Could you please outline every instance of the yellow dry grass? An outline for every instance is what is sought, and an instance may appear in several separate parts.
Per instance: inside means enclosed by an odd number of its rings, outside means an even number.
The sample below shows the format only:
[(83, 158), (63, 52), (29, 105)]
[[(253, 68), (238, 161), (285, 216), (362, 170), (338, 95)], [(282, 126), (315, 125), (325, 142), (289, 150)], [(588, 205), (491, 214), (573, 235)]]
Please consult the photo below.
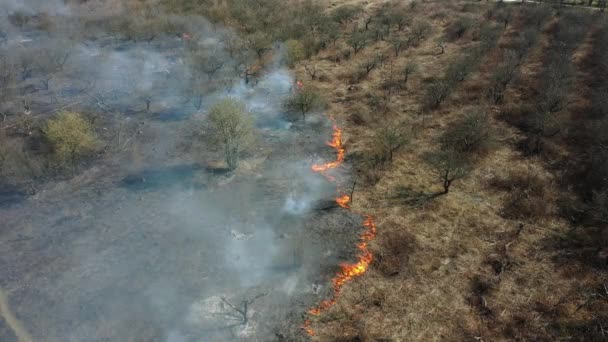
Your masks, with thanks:
[[(451, 58), (465, 52), (474, 42), (468, 39), (448, 45), (445, 54), (439, 56), (436, 42), (449, 20), (435, 14), (440, 11), (455, 12), (459, 7), (457, 1), (442, 7), (443, 2), (420, 3), (416, 16), (429, 20), (434, 26), (433, 35), (418, 47), (410, 49), (397, 58), (392, 57), (390, 47), (383, 41), (368, 47), (348, 61), (336, 63), (330, 57), (346, 47), (341, 43), (297, 67), (296, 72), (300, 79), (308, 79), (303, 64), (316, 64), (323, 81), (312, 81), (330, 100), (329, 113), (343, 126), (347, 158), (369, 149), (375, 129), (382, 125), (404, 125), (412, 131), (412, 143), (398, 153), (377, 184), (359, 186), (355, 192), (353, 205), (354, 211), (371, 214), (376, 220), (379, 234), (372, 246), (377, 260), (366, 274), (345, 286), (337, 305), (311, 323), (316, 332), (315, 341), (436, 341), (537, 339), (548, 338), (544, 334), (555, 321), (567, 317), (572, 320), (588, 318), (590, 313), (577, 309), (581, 299), (575, 293), (578, 280), (567, 276), (551, 260), (555, 253), (545, 247), (546, 241), (556, 235), (564, 234), (569, 227), (556, 214), (555, 201), (558, 196), (554, 178), (539, 159), (523, 157), (514, 145), (520, 138), (518, 130), (493, 117), (492, 124), (497, 136), (495, 148), (478, 162), (472, 174), (456, 183), (450, 193), (419, 207), (411, 207), (394, 198), (395, 189), (400, 186), (427, 192), (440, 191), (440, 185), (436, 176), (423, 159), (424, 153), (437, 147), (437, 138), (450, 123), (460, 117), (479, 101), (481, 87), (496, 58), (492, 52), (483, 60), (478, 72), (470, 76), (435, 113), (424, 119), (420, 114), (420, 102), (427, 78), (440, 77)], [(370, 109), (366, 101), (367, 94), (382, 95), (379, 86), (389, 67), (373, 71), (367, 79), (351, 87), (345, 78), (362, 60), (380, 52), (387, 52), (396, 66), (412, 61), (420, 65), (420, 72), (412, 78), (407, 90), (391, 98), (387, 113), (372, 112), (368, 124), (356, 125), (350, 120), (353, 112)], [(501, 214), (509, 193), (494, 189), (488, 184), (518, 170), (536, 175), (544, 185), (546, 206), (552, 213), (544, 217), (522, 221), (505, 219)], [(383, 274), (378, 260), (385, 252), (384, 237), (407, 232), (413, 243), (395, 276)], [(540, 42), (529, 54), (521, 71), (522, 77), (533, 79), (539, 67), (548, 38), (543, 35)], [(507, 260), (506, 269), (498, 275), (491, 267), (492, 260)], [(474, 286), (479, 279), (490, 284), (488, 290), (475, 297)], [(506, 95), (517, 104), (520, 89), (512, 86)], [(507, 30), (499, 44), (513, 33)], [(484, 3), (474, 15), (482, 16)], [(489, 108), (495, 115), (501, 108)], [(521, 234), (516, 233), (521, 223)]]

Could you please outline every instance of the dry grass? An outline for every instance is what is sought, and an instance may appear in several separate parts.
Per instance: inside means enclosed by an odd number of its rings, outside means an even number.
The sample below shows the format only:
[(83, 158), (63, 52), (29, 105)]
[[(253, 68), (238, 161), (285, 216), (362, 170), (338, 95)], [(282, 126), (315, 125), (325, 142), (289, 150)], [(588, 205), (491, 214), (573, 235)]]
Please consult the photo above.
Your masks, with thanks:
[[(451, 58), (465, 52), (475, 43), (468, 34), (448, 46), (444, 55), (439, 55), (436, 43), (456, 11), (461, 12), (463, 3), (426, 2), (420, 4), (418, 16), (425, 17), (433, 23), (434, 33), (418, 47), (407, 50), (381, 69), (372, 71), (367, 79), (351, 86), (344, 80), (361, 60), (390, 48), (384, 41), (368, 47), (352, 59), (335, 64), (330, 57), (343, 49), (341, 45), (325, 51), (315, 60), (325, 80), (316, 84), (331, 99), (329, 114), (337, 118), (344, 129), (348, 157), (359, 156), (367, 151), (379, 122), (409, 127), (413, 140), (409, 147), (401, 150), (390, 165), (377, 172), (375, 181), (359, 187), (354, 197), (353, 207), (356, 211), (370, 214), (377, 220), (379, 236), (372, 246), (376, 259), (368, 273), (345, 287), (336, 306), (313, 322), (318, 341), (374, 341), (553, 340), (562, 334), (569, 336), (591, 319), (591, 306), (578, 308), (582, 300), (580, 290), (598, 282), (594, 275), (572, 277), (564, 275), (566, 269), (553, 261), (557, 252), (547, 247), (547, 241), (566, 233), (568, 226), (556, 215), (554, 207), (559, 191), (552, 176), (539, 158), (527, 158), (518, 151), (517, 144), (522, 138), (518, 130), (500, 118), (503, 107), (492, 107), (491, 124), (496, 135), (496, 146), (480, 160), (467, 178), (457, 182), (448, 196), (440, 196), (419, 206), (412, 207), (394, 199), (395, 190), (404, 186), (413, 191), (432, 193), (441, 190), (437, 177), (423, 160), (424, 154), (436, 148), (438, 138), (449, 124), (463, 115), (468, 107), (478, 105), (484, 85), (493, 66), (500, 58), (499, 48), (494, 49), (484, 57), (477, 71), (461, 84), (445, 103), (433, 114), (421, 115), (420, 106), (426, 83), (442, 74)], [(382, 96), (381, 85), (392, 65), (404, 65), (408, 62), (417, 62), (421, 71), (412, 77), (407, 89), (391, 97), (383, 111), (372, 111), (368, 100), (370, 96)], [(505, 102), (520, 106), (541, 65), (548, 38), (545, 31), (522, 65), (520, 81), (508, 87)], [(520, 25), (516, 17), (497, 45), (508, 46)], [(481, 18), (485, 4), (474, 4), (483, 8), (473, 11), (469, 5), (467, 15)], [(305, 74), (301, 67), (296, 70), (300, 76)]]

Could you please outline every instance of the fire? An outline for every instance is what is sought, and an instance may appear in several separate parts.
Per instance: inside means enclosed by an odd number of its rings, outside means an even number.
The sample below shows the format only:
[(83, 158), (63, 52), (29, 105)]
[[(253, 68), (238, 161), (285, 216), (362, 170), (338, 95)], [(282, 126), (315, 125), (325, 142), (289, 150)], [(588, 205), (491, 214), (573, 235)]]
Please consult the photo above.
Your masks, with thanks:
[(350, 198), (350, 196), (348, 195), (343, 195), (337, 198), (336, 197), (336, 202), (340, 207), (345, 208), (349, 208)]
[[(344, 284), (356, 277), (363, 275), (367, 270), (373, 260), (373, 256), (368, 247), (369, 242), (375, 238), (377, 233), (376, 227), (372, 217), (367, 215), (363, 223), (365, 230), (360, 236), (360, 241), (357, 245), (358, 252), (358, 262), (351, 264), (341, 264), (339, 273), (332, 279), (333, 291), (333, 298), (321, 301), (317, 306), (308, 311), (309, 315), (317, 316), (334, 305), (342, 289)], [(327, 171), (338, 168), (344, 161), (345, 153), (345, 149), (342, 143), (342, 131), (337, 125), (336, 120), (330, 117), (333, 125), (332, 141), (327, 142), (327, 145), (335, 149), (337, 155), (334, 161), (321, 164), (315, 164), (311, 167), (313, 171), (323, 174), (328, 180), (333, 181), (335, 180), (333, 176), (327, 174)], [(334, 199), (341, 208), (350, 209), (351, 196), (343, 194)], [(310, 336), (316, 335), (314, 331), (310, 326), (312, 321), (306, 320), (301, 328)]]
[(303, 325), (302, 328), (306, 331), (309, 336), (314, 336), (315, 334), (314, 330), (311, 328), (310, 327), (311, 322), (308, 320), (306, 320)]
[(311, 168), (314, 172), (323, 173), (336, 168), (342, 164), (344, 160), (345, 154), (345, 149), (342, 144), (342, 131), (337, 125), (332, 118), (333, 125), (333, 129), (332, 140), (326, 143), (327, 145), (335, 149), (337, 153), (336, 161), (329, 162), (322, 164), (313, 164)]

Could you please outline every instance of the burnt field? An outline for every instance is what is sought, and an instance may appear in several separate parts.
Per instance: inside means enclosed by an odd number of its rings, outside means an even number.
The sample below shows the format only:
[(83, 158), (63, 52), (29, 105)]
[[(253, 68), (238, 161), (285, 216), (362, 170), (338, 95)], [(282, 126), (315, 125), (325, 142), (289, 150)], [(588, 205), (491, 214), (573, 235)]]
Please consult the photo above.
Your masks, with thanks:
[[(2, 287), (9, 295), (11, 308), (35, 340), (55, 341), (116, 340), (163, 340), (172, 335), (178, 341), (196, 338), (232, 340), (239, 336), (245, 339), (273, 339), (275, 334), (298, 336), (303, 313), (326, 292), (325, 285), (336, 264), (351, 257), (360, 219), (339, 208), (325, 204), (333, 195), (332, 187), (308, 170), (309, 165), (297, 157), (327, 152), (322, 143), (324, 134), (304, 131), (287, 139), (280, 132), (268, 137), (260, 156), (236, 174), (207, 169), (188, 160), (172, 159), (173, 165), (144, 165), (137, 174), (118, 169), (109, 174), (104, 170), (90, 170), (75, 180), (58, 183), (21, 203), (2, 208), (3, 226), (1, 233)], [(250, 301), (246, 323), (239, 312), (222, 303), (222, 298), (242, 309), (242, 301)], [(12, 341), (11, 331), (3, 328), (2, 341)]]
[[(0, 50), (3, 95), (1, 128), (0, 239), (1, 341), (167, 341), (302, 340), (304, 313), (332, 291), (328, 283), (340, 263), (354, 260), (362, 218), (336, 205), (336, 184), (311, 171), (312, 164), (336, 159), (333, 150), (325, 146), (332, 133), (332, 125), (315, 106), (305, 122), (293, 123), (282, 103), (295, 94), (296, 83), (285, 67), (285, 53), (280, 45), (271, 46), (263, 55), (231, 50), (231, 44), (240, 39), (234, 32), (209, 23), (201, 17), (163, 19), (176, 26), (166, 32), (144, 37), (125, 36), (109, 24), (116, 17), (91, 15), (79, 7), (45, 7), (35, 2), (3, 5)], [(222, 159), (222, 149), (205, 135), (210, 108), (223, 97), (241, 101), (251, 117), (255, 137), (239, 150), (238, 168), (228, 168)], [(83, 131), (94, 137), (94, 146), (85, 154), (74, 153), (90, 137), (78, 134), (80, 141), (68, 149), (69, 158), (60, 157), (61, 146), (51, 140), (51, 122), (66, 112), (78, 114), (72, 121), (91, 128)], [(79, 128), (59, 126), (60, 142)], [(346, 178), (332, 170), (332, 177)]]

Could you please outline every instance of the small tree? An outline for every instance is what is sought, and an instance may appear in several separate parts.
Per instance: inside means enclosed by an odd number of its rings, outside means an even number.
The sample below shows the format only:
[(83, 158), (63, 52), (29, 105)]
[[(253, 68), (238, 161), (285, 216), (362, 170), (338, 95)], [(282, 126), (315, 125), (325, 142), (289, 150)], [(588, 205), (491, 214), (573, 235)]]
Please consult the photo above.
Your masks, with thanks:
[(403, 82), (404, 86), (407, 87), (407, 83), (411, 75), (417, 73), (418, 71), (418, 66), (416, 63), (412, 62), (408, 62), (402, 70)]
[(431, 165), (437, 174), (442, 183), (443, 189), (443, 194), (448, 194), (450, 187), (453, 182), (466, 176), (470, 169), (467, 159), (460, 153), (454, 150), (441, 150), (428, 156), (428, 160)]
[(304, 66), (305, 71), (308, 73), (311, 78), (311, 80), (315, 80), (317, 78), (317, 74), (318, 70), (316, 64), (312, 63), (312, 64), (305, 63)]
[(429, 22), (419, 19), (413, 22), (413, 24), (410, 30), (407, 35), (406, 45), (405, 49), (413, 46), (417, 46), (421, 42), (428, 37), (432, 30), (432, 26)]
[(365, 31), (355, 31), (347, 41), (348, 45), (353, 49), (354, 54), (356, 54), (362, 50), (367, 44), (369, 42), (369, 38), (370, 38), (369, 32)]
[(266, 34), (261, 31), (257, 31), (247, 37), (248, 45), (251, 50), (255, 52), (259, 60), (261, 60), (263, 55), (266, 51), (270, 50), (272, 44), (272, 40), (270, 36)]
[(409, 142), (407, 135), (401, 127), (393, 126), (385, 126), (376, 132), (375, 136), (374, 145), (375, 153), (372, 155), (376, 163), (382, 164), (393, 161), (393, 154)]
[(505, 53), (504, 62), (496, 67), (490, 78), (490, 85), (487, 91), (487, 96), (492, 100), (494, 104), (498, 104), (502, 102), (504, 98), (504, 93), (508, 85), (514, 80), (517, 75), (517, 71), (519, 67), (520, 61), (519, 55), (515, 51), (509, 50)]
[(491, 139), (491, 131), (487, 115), (479, 110), (468, 114), (463, 118), (451, 124), (441, 137), (440, 140), (443, 150), (452, 149), (459, 153), (474, 153), (483, 151), (487, 149)]
[(383, 63), (387, 60), (386, 56), (382, 54), (378, 54), (376, 55), (371, 57), (367, 59), (360, 64), (360, 68), (365, 70), (365, 72), (366, 76), (379, 65)]
[(287, 100), (286, 105), (287, 110), (298, 113), (301, 115), (303, 122), (306, 118), (306, 114), (321, 106), (322, 105), (322, 101), (321, 97), (317, 91), (309, 87), (306, 87), (300, 91), (299, 91), (294, 94)]
[(396, 57), (398, 57), (401, 52), (404, 48), (406, 48), (407, 43), (406, 39), (405, 39), (401, 37), (395, 36), (390, 39), (390, 44), (392, 45), (395, 56)]
[(442, 102), (446, 100), (450, 93), (451, 89), (451, 84), (443, 79), (438, 80), (430, 84), (425, 93), (423, 99), (423, 111), (429, 111), (438, 108)]
[(343, 5), (334, 10), (331, 14), (331, 16), (334, 21), (343, 25), (351, 21), (359, 14), (364, 10), (361, 7), (352, 5)]
[(253, 120), (247, 111), (244, 103), (232, 98), (225, 98), (212, 106), (209, 113), (209, 122), (208, 133), (213, 143), (221, 146), (224, 150), (224, 157), (229, 169), (232, 170), (236, 169), (240, 155), (244, 146), (251, 142), (254, 136), (254, 131)]
[(464, 36), (465, 33), (473, 27), (473, 22), (470, 18), (466, 17), (460, 17), (455, 21), (450, 24), (446, 29), (445, 37), (448, 41), (452, 42), (457, 40)]
[(97, 143), (94, 131), (92, 125), (78, 113), (72, 112), (62, 112), (55, 118), (50, 120), (47, 125), (45, 132), (47, 138), (53, 147), (55, 156), (62, 163), (70, 163), (73, 168), (78, 159), (88, 155), (95, 151)]

